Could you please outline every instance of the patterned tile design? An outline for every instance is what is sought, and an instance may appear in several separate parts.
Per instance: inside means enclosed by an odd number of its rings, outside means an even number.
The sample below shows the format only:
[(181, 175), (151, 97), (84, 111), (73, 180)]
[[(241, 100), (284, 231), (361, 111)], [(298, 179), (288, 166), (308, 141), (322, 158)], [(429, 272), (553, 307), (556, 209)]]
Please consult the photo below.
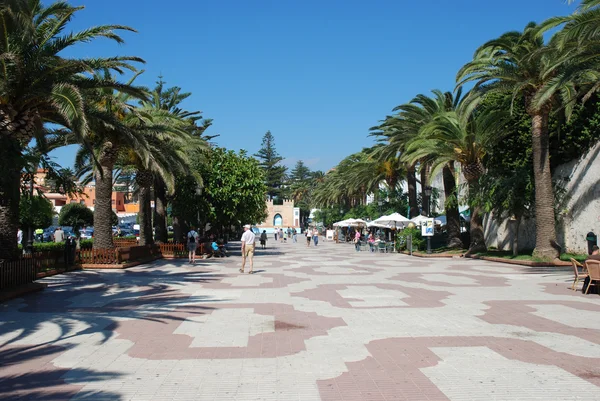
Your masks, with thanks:
[(300, 243), (274, 244), (266, 250), (257, 250), (254, 275), (240, 275), (239, 244), (230, 244), (231, 258), (202, 260), (192, 267), (183, 260), (164, 260), (122, 271), (82, 271), (46, 278), (46, 291), (0, 304), (0, 400), (293, 400), (322, 401), (365, 400), (597, 400), (600, 389), (600, 297), (569, 290), (572, 280), (568, 270), (521, 267), (475, 260), (413, 258), (406, 255), (356, 252), (351, 244), (320, 243), (316, 248)]

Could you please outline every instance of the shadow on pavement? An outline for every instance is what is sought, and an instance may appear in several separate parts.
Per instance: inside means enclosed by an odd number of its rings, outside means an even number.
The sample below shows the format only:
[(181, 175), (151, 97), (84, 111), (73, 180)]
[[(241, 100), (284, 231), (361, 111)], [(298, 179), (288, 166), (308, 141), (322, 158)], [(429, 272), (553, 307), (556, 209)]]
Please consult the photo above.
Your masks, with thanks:
[(80, 392), (82, 385), (67, 384), (63, 377), (67, 376), (75, 380), (80, 379), (86, 382), (98, 382), (118, 378), (121, 374), (112, 372), (95, 372), (88, 369), (75, 368), (73, 369), (49, 368), (47, 363), (67, 349), (63, 347), (53, 346), (15, 346), (0, 348), (0, 400), (66, 400), (76, 395), (83, 398), (121, 400), (121, 395), (108, 391)]

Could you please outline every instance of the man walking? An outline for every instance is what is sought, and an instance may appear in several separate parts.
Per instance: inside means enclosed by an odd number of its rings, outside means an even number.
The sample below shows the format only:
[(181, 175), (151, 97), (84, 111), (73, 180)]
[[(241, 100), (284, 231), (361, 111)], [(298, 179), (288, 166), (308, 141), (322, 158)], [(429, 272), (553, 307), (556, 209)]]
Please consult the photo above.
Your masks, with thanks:
[(297, 231), (294, 227), (292, 230), (293, 242), (296, 243), (297, 241)]
[(55, 232), (54, 235), (54, 242), (58, 243), (63, 242), (64, 238), (64, 232), (61, 227), (58, 227)]
[(255, 241), (255, 235), (252, 231), (250, 225), (244, 225), (244, 232), (241, 239), (242, 243), (241, 247), (242, 255), (242, 265), (240, 270), (239, 268), (240, 273), (244, 273), (245, 264), (247, 259), (249, 259), (250, 269), (249, 274), (253, 274), (253, 260)]
[(199, 236), (197, 232), (192, 228), (188, 233), (187, 235), (188, 241), (188, 249), (189, 253), (188, 257), (190, 265), (191, 264), (195, 264), (195, 260), (197, 245), (198, 238)]

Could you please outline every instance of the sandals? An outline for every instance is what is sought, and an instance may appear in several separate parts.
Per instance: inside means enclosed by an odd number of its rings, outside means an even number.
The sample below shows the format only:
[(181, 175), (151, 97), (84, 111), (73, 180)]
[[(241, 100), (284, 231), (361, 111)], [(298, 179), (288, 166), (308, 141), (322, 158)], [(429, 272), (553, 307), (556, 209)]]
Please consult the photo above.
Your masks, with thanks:
[(244, 273), (244, 270), (240, 268), (239, 271), (240, 273)]
[(248, 275), (249, 274), (254, 274), (254, 272), (253, 271), (249, 271)]

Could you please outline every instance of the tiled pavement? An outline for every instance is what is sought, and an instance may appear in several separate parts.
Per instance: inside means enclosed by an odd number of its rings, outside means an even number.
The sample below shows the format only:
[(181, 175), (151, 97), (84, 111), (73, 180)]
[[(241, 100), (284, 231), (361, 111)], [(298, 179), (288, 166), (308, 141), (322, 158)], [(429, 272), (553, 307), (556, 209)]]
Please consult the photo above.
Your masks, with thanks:
[(465, 259), (422, 259), (394, 254), (357, 253), (347, 244), (320, 243), (317, 248), (299, 244), (277, 244), (265, 251), (257, 250), (255, 275), (239, 275), (240, 256), (200, 261), (195, 267), (181, 261), (163, 261), (122, 271), (85, 271), (50, 277), (48, 290), (0, 305), (0, 399), (5, 400), (324, 400), (600, 400), (600, 296), (571, 291), (569, 270), (528, 268)]

